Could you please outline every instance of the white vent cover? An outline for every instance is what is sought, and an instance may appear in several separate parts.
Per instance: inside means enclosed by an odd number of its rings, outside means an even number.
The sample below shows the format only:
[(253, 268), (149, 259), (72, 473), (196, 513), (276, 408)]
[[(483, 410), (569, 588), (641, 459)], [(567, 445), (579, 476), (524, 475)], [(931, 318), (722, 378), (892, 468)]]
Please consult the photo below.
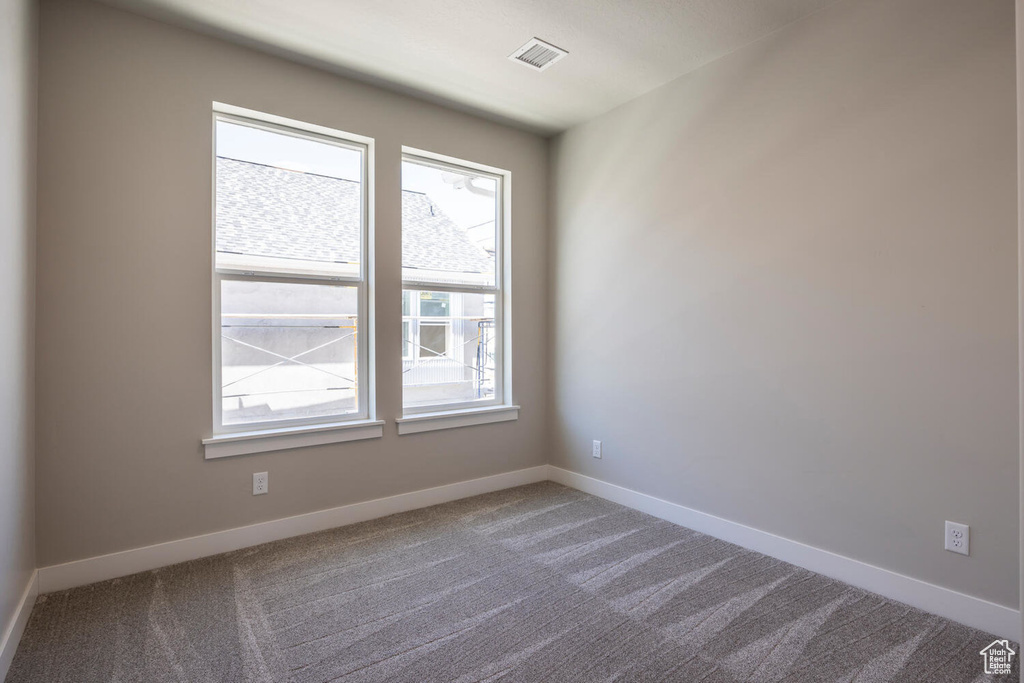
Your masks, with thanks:
[(520, 63), (538, 71), (543, 71), (567, 55), (567, 51), (545, 42), (537, 38), (533, 38), (509, 56), (510, 60)]

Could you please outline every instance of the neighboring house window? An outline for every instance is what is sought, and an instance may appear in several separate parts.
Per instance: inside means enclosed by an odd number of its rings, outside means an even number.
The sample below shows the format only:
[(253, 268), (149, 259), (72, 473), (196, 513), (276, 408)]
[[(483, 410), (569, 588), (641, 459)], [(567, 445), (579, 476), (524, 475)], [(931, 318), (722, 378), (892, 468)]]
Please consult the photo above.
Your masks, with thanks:
[(507, 235), (508, 173), (464, 162), (441, 160), (421, 152), (405, 154), (402, 167), (403, 389), (403, 411), (405, 415), (510, 404), (510, 393), (504, 365), (509, 351), (504, 341), (508, 314), (505, 288), (508, 266), (503, 242)]
[(403, 291), (403, 358), (409, 360), (416, 358), (424, 359), (445, 357), (448, 350), (452, 327), (450, 313), (451, 294), (446, 292), (422, 292), (407, 290)]
[(320, 132), (221, 113), (215, 118), (215, 264), (214, 287), (215, 345), (215, 429), (218, 433), (342, 422), (369, 416), (367, 284), (367, 144)]

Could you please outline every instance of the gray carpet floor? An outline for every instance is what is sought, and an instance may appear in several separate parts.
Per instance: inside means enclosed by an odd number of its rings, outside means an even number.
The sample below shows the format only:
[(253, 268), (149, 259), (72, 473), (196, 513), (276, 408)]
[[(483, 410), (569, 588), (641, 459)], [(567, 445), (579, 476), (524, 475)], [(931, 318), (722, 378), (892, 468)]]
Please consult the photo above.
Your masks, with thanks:
[(39, 597), (6, 683), (109, 682), (322, 681), (506, 681), (699, 681), (722, 683), (745, 681), (1016, 681), (1018, 676), (984, 677), (979, 653), (994, 637), (808, 571), (548, 481)]

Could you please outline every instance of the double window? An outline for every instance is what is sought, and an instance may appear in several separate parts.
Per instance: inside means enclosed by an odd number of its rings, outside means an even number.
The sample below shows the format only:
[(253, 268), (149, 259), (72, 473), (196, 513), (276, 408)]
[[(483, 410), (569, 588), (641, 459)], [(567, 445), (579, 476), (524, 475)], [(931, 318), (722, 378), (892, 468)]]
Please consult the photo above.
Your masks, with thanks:
[[(356, 439), (382, 434), (374, 418), (371, 287), (369, 276), (372, 139), (224, 106), (215, 113), (214, 160), (214, 437), (206, 440), (208, 457), (350, 439), (328, 437), (330, 431), (377, 426)], [(402, 411), (399, 433), (456, 425), (423, 426), (435, 415), (493, 410), (509, 404), (505, 340), (508, 313), (505, 295), (508, 173), (407, 149), (402, 161), (402, 317), (401, 321)], [(279, 438), (283, 434), (304, 434), (302, 442), (259, 447), (237, 445), (242, 439)]]

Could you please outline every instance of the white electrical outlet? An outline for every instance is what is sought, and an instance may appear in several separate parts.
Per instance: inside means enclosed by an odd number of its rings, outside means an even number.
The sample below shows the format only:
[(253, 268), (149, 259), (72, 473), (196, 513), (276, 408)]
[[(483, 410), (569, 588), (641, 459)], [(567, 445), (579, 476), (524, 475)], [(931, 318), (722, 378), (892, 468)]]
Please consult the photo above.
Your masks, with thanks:
[(602, 442), (598, 440), (594, 440), (592, 446), (592, 456), (599, 459), (602, 458)]
[(258, 495), (267, 494), (269, 489), (269, 477), (267, 472), (253, 473), (253, 495)]
[(969, 555), (969, 526), (967, 525), (946, 521), (945, 524), (945, 549), (947, 550), (965, 555)]

